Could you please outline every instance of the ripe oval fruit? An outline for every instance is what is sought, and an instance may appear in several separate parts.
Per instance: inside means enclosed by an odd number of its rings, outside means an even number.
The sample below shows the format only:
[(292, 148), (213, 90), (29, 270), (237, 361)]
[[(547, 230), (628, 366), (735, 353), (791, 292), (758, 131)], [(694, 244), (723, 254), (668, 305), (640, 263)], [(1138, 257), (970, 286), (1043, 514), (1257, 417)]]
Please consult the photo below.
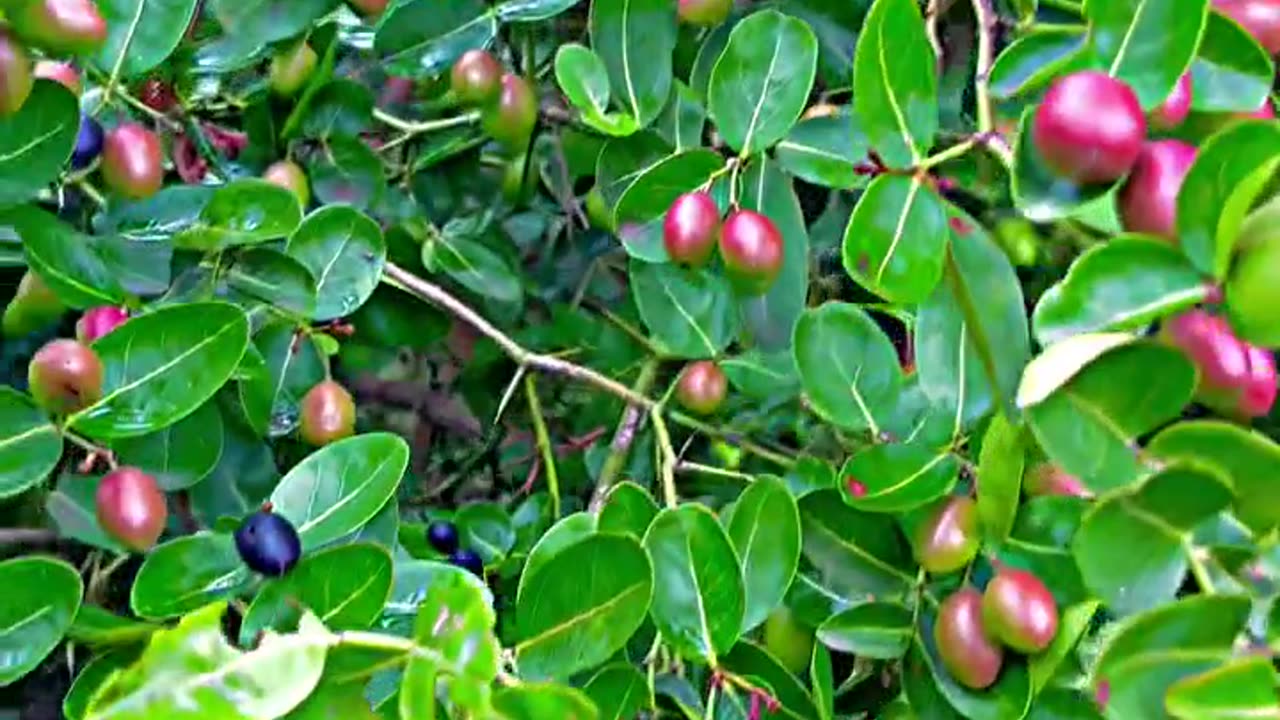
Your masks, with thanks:
[(296, 529), (287, 519), (264, 508), (245, 519), (235, 533), (234, 538), (237, 550), (244, 564), (255, 572), (271, 577), (281, 577), (295, 566), (301, 555), (301, 541)]
[(704, 360), (690, 363), (684, 370), (679, 378), (676, 390), (676, 396), (680, 404), (689, 411), (701, 415), (709, 415), (718, 409), (727, 395), (727, 378), (717, 364), (711, 361)]
[(916, 532), (913, 545), (920, 565), (930, 573), (940, 574), (953, 572), (966, 566), (977, 554), (980, 543), (976, 503), (971, 497), (955, 496), (945, 501), (928, 519), (920, 524)]
[(484, 577), (484, 564), (482, 558), (476, 553), (469, 549), (461, 549), (452, 553), (449, 559), (450, 563), (456, 566), (469, 571), (475, 575), (482, 578)]
[(96, 517), (107, 534), (125, 546), (136, 551), (145, 551), (153, 547), (165, 528), (167, 517), (167, 508), (164, 495), (159, 488), (154, 477), (135, 467), (120, 467), (104, 476), (97, 489), (95, 500)]
[(1272, 0), (1214, 0), (1213, 5), (1220, 12), (1236, 21), (1257, 40), (1260, 45), (1273, 55), (1280, 53), (1280, 4)]
[(478, 106), (485, 105), (497, 99), (502, 89), (503, 67), (489, 52), (479, 49), (471, 49), (460, 56), (453, 66), (451, 74), (451, 89), (460, 102), (464, 104)]
[(975, 588), (965, 587), (953, 593), (940, 605), (934, 628), (934, 639), (943, 664), (951, 676), (964, 686), (974, 689), (985, 689), (994, 683), (1002, 667), (1003, 649), (989, 638), (982, 615), (983, 597)]
[(92, 0), (25, 0), (9, 11), (9, 21), (19, 36), (31, 44), (53, 55), (89, 55), (99, 51), (107, 35), (107, 24)]
[(733, 6), (733, 0), (679, 0), (677, 14), (679, 21), (689, 25), (709, 27), (721, 24), (728, 18)]
[(1161, 337), (1184, 352), (1198, 369), (1199, 381), (1196, 391), (1196, 400), (1225, 415), (1248, 419), (1268, 414), (1276, 398), (1276, 365), (1270, 352), (1244, 342), (1237, 337), (1226, 320), (1198, 308), (1166, 320), (1161, 329)]
[(150, 77), (145, 80), (138, 91), (138, 97), (146, 105), (157, 112), (166, 113), (175, 107), (178, 103), (178, 99), (171, 84), (158, 77)]
[(716, 245), (720, 228), (720, 211), (712, 197), (707, 192), (691, 192), (678, 196), (668, 209), (663, 226), (663, 240), (667, 252), (673, 262), (700, 268), (709, 261)]
[(1192, 77), (1189, 71), (1181, 76), (1170, 93), (1163, 102), (1149, 113), (1149, 121), (1151, 126), (1157, 129), (1166, 130), (1174, 129), (1184, 121), (1190, 112), (1193, 95)]
[(1177, 243), (1176, 216), (1177, 196), (1182, 184), (1196, 157), (1197, 151), (1195, 147), (1179, 140), (1168, 139), (1145, 143), (1132, 170), (1117, 195), (1117, 209), (1123, 226), (1127, 231), (1148, 233), (1159, 236), (1171, 242)]
[(739, 210), (730, 214), (722, 226), (719, 242), (719, 249), (728, 277), (739, 291), (751, 295), (760, 295), (767, 291), (776, 280), (781, 270), (783, 261), (783, 243), (781, 235), (774, 223), (767, 217), (751, 210)]
[(1045, 461), (1030, 466), (1024, 471), (1023, 480), (1023, 488), (1028, 496), (1058, 495), (1080, 497), (1089, 497), (1090, 493), (1083, 485), (1078, 478), (1068, 473), (1056, 464)]
[(101, 306), (86, 311), (76, 323), (76, 333), (78, 341), (84, 344), (90, 344), (113, 330), (127, 321), (129, 317), (127, 310), (123, 308), (114, 306)]
[(104, 140), (104, 133), (102, 127), (96, 119), (89, 115), (82, 113), (75, 146), (71, 156), (71, 165), (73, 169), (82, 169), (89, 166), (98, 156), (102, 151)]
[(771, 612), (765, 621), (763, 631), (765, 645), (770, 654), (792, 673), (802, 673), (808, 668), (812, 655), (814, 639), (814, 632), (798, 622), (793, 613), (787, 607), (783, 606)]
[(300, 434), (304, 441), (315, 446), (323, 446), (340, 439), (351, 436), (354, 432), (355, 418), (355, 406), (352, 396), (343, 386), (332, 380), (325, 380), (312, 387), (304, 397), (301, 404)]
[(356, 12), (366, 17), (371, 17), (379, 15), (384, 11), (388, 4), (389, 0), (347, 0), (347, 4)]
[(434, 521), (427, 528), (427, 540), (434, 549), (441, 553), (448, 555), (457, 551), (459, 547), (459, 536), (457, 526), (447, 521)]
[(482, 113), (481, 124), (486, 133), (510, 151), (519, 152), (527, 145), (538, 116), (538, 101), (535, 92), (522, 77), (509, 73), (502, 76), (501, 87), (497, 100), (485, 108)]
[(1084, 184), (1112, 182), (1125, 175), (1136, 161), (1147, 131), (1146, 121), (1136, 96), (1126, 84), (1102, 72), (1089, 70), (1064, 76), (1051, 85), (1035, 112), (1031, 133), (1034, 146), (1048, 167), (1059, 176)]
[(274, 163), (265, 170), (262, 176), (267, 181), (285, 188), (294, 193), (303, 209), (307, 208), (310, 198), (309, 182), (305, 173), (299, 165), (289, 160), (282, 160)]
[(4, 335), (10, 337), (17, 337), (26, 335), (57, 323), (66, 309), (61, 301), (36, 273), (29, 270), (23, 274), (14, 296), (5, 309), (0, 325)]
[(13, 114), (22, 107), (30, 93), (34, 83), (32, 67), (30, 57), (26, 49), (18, 39), (4, 27), (0, 25), (0, 116)]
[(1052, 595), (1039, 578), (1021, 569), (1005, 568), (1000, 570), (988, 584), (982, 596), (982, 619), (990, 635), (1018, 652), (1033, 654), (1044, 650), (1056, 635), (1058, 627), (1058, 608)]
[(61, 84), (77, 96), (81, 95), (82, 87), (80, 74), (72, 64), (65, 62), (60, 62), (49, 60), (40, 60), (35, 65), (33, 73), (35, 77), (52, 80)]
[(58, 339), (45, 344), (32, 358), (28, 370), (29, 391), (40, 406), (53, 413), (60, 415), (76, 412), (96, 402), (101, 396), (103, 380), (103, 367), (96, 353), (85, 345), (71, 339)]
[(162, 152), (160, 142), (156, 135), (141, 125), (134, 123), (126, 123), (113, 129), (106, 134), (103, 147), (101, 169), (106, 186), (119, 195), (132, 199), (144, 199), (156, 193), (161, 187), (164, 173)]
[(273, 57), (270, 66), (269, 80), (271, 88), (279, 95), (289, 97), (295, 94), (304, 87), (312, 74), (318, 62), (318, 56), (305, 40), (290, 48), (285, 50)]

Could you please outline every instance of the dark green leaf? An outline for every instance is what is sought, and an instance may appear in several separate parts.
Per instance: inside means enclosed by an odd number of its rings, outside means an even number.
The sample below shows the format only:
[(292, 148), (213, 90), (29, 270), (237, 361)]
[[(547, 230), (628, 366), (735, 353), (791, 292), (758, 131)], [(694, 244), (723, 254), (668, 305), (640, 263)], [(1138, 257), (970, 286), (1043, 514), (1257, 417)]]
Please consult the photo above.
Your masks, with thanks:
[(39, 208), (29, 205), (12, 209), (0, 214), (0, 225), (10, 225), (22, 241), (25, 257), (29, 266), (34, 269), (63, 303), (75, 308), (86, 308), (107, 304), (122, 305), (125, 297), (118, 276), (106, 263), (97, 251), (98, 239), (84, 235)]
[(706, 183), (713, 173), (723, 168), (725, 162), (717, 153), (700, 148), (670, 155), (652, 164), (637, 169), (637, 175), (619, 195), (614, 212), (619, 228), (632, 223), (644, 227), (619, 235), (624, 247), (633, 257), (652, 262), (666, 262), (668, 258), (662, 239), (662, 221), (672, 202), (680, 195), (693, 190)]
[(1028, 219), (1038, 222), (1047, 222), (1071, 215), (1084, 206), (1105, 196), (1111, 187), (1106, 184), (1094, 184), (1082, 186), (1056, 175), (1043, 161), (1032, 141), (1034, 108), (1028, 108), (1022, 115), (1018, 126), (1010, 188), (1016, 208)]
[(733, 294), (728, 282), (721, 274), (706, 270), (689, 270), (670, 264), (654, 264), (632, 259), (629, 266), (632, 292), (641, 317), (653, 335), (653, 339), (666, 353), (679, 358), (711, 358), (723, 351), (737, 331), (738, 318), (733, 305)]
[(454, 517), (464, 546), (468, 546), (475, 550), (486, 563), (495, 563), (503, 559), (513, 548), (516, 538), (516, 533), (512, 520), (503, 507), (494, 503), (474, 503), (461, 508)]
[[(381, 160), (364, 142), (359, 139), (333, 135), (327, 142), (324, 150), (308, 168), (315, 200), (322, 204), (349, 204), (362, 209), (373, 208), (382, 197), (387, 187)], [(397, 8), (408, 7), (400, 4)]]
[(742, 632), (747, 633), (763, 622), (781, 602), (798, 567), (801, 545), (801, 525), (796, 501), (780, 480), (765, 475), (756, 480), (740, 495), (726, 524), (726, 530), (740, 560), (745, 596)]
[(590, 3), (590, 33), (592, 47), (605, 64), (614, 96), (623, 110), (635, 118), (640, 127), (648, 126), (658, 116), (666, 102), (672, 82), (672, 54), (677, 40), (675, 7), (665, 0), (626, 0), (622, 2)]
[(29, 397), (4, 386), (0, 386), (0, 497), (8, 497), (22, 492), (45, 478), (55, 467), (62, 454), (63, 442), (57, 429)]
[(842, 254), (845, 270), (860, 284), (886, 299), (900, 303), (916, 303), (925, 299), (933, 290), (941, 276), (949, 234), (945, 210), (937, 195), (917, 176), (881, 175), (870, 184), (857, 203), (845, 232)]
[(110, 646), (137, 643), (149, 638), (160, 626), (117, 615), (98, 606), (85, 604), (81, 605), (67, 634), (71, 640), (93, 646)]
[(700, 147), (707, 113), (698, 95), (677, 78), (672, 84), (671, 95), (661, 114), (655, 124), (655, 129), (677, 152)]
[(233, 299), (253, 306), (255, 300), (268, 303), (282, 311), (300, 317), (310, 317), (315, 313), (316, 301), (316, 280), (311, 271), (299, 261), (277, 250), (261, 247), (252, 247), (235, 254), (235, 259), (227, 268), (222, 278), (231, 292), (227, 294)]
[(125, 554), (129, 551), (115, 539), (107, 535), (98, 521), (96, 514), (96, 493), (101, 481), (101, 477), (90, 477), (66, 474), (61, 479), (56, 490), (46, 497), (44, 507), (60, 536), (120, 554)]
[(80, 123), (77, 99), (60, 83), (50, 80), (38, 79), (26, 100), (16, 112), (0, 118), (0, 207), (17, 204), (29, 199), (58, 176), (69, 158), (74, 147)]
[(819, 307), (806, 310), (796, 324), (794, 338), (795, 364), (809, 402), (820, 415), (829, 421), (851, 430), (870, 430), (878, 435), (882, 423), (893, 410), (902, 381), (896, 350), (876, 324), (863, 310), (852, 304), (829, 302)]
[(302, 132), (305, 136), (323, 139), (337, 135), (355, 136), (367, 130), (370, 124), (375, 102), (371, 90), (366, 86), (345, 78), (336, 78), (320, 87), (312, 99), (310, 109), (302, 121)]
[(342, 206), (327, 206), (308, 215), (289, 238), (285, 252), (305, 264), (316, 281), (317, 301), (313, 318), (318, 321), (329, 320), (351, 314), (369, 298), (378, 284), (386, 257), (386, 246), (380, 229), (374, 221), (353, 208)]
[(860, 512), (842, 502), (839, 491), (832, 489), (807, 494), (799, 503), (803, 530), (803, 555), (820, 575), (824, 585), (847, 602), (846, 598), (861, 598), (869, 594), (890, 595), (903, 592), (915, 582), (915, 569), (908, 546), (892, 516)]
[(809, 241), (802, 212), (790, 179), (775, 163), (765, 160), (751, 166), (742, 176), (743, 189), (740, 198), (743, 207), (753, 209), (770, 218), (783, 236), (783, 264), (778, 278), (764, 295), (740, 298), (740, 306), (743, 319), (742, 340), (766, 351), (779, 351), (789, 349), (795, 324), (805, 307), (809, 282)]
[(464, 287), (480, 295), (504, 302), (517, 302), (522, 296), (521, 279), (505, 258), (470, 235), (469, 228), (460, 222), (450, 221), (438, 235), (423, 244), (422, 257), (425, 266), (431, 270), (444, 272)]
[(853, 76), (854, 104), (871, 145), (890, 167), (912, 167), (923, 158), (932, 145), (939, 122), (935, 55), (929, 43), (919, 6), (912, 0), (876, 0), (864, 21), (857, 43)]
[(1210, 12), (1197, 56), (1191, 66), (1193, 88), (1192, 107), (1197, 110), (1211, 112), (1251, 112), (1259, 108), (1269, 95), (1274, 74), (1272, 58), (1241, 26), (1219, 13)]
[(202, 210), (198, 220), (175, 236), (174, 241), (177, 248), (206, 251), (219, 250), (239, 245), (260, 243), (285, 237), (292, 233), (301, 221), (301, 210), (297, 196), (291, 191), (281, 186), (261, 179), (246, 178), (233, 181), (215, 190)]
[(1091, 45), (1099, 60), (1111, 75), (1126, 83), (1133, 90), (1144, 109), (1150, 109), (1163, 102), (1196, 53), (1205, 24), (1210, 0), (1108, 0), (1104, 2), (1094, 0), (1084, 5), (1085, 19), (1089, 22)]
[(628, 533), (638, 538), (643, 537), (653, 519), (658, 514), (658, 506), (648, 491), (633, 482), (628, 481), (618, 484), (611, 489), (599, 514), (598, 527), (599, 532), (620, 533)]
[(853, 166), (865, 157), (868, 147), (866, 138), (848, 113), (842, 112), (833, 116), (812, 118), (799, 122), (775, 148), (776, 159), (785, 170), (810, 183), (832, 188), (849, 189), (861, 187), (866, 180), (854, 173)]
[(605, 668), (589, 679), (582, 689), (598, 708), (601, 720), (624, 720), (634, 717), (644, 709), (652, 706), (653, 698), (645, 677), (635, 668), (629, 665), (613, 665)]
[(496, 34), (498, 25), (494, 13), (480, 0), (464, 0), (443, 5), (433, 0), (407, 0), (392, 5), (381, 17), (374, 40), (374, 50), (393, 73), (404, 75), (435, 75), (446, 69), (467, 49), (487, 46)]
[(133, 649), (124, 649), (96, 655), (81, 668), (63, 700), (63, 712), (68, 720), (84, 720), (88, 710), (89, 703), (93, 695), (115, 672), (125, 669), (136, 660), (138, 653)]
[(153, 475), (162, 489), (168, 491), (181, 490), (196, 484), (214, 470), (222, 453), (224, 437), (223, 420), (215, 403), (210, 401), (176, 424), (152, 434), (120, 440), (112, 444), (121, 462), (138, 467)]
[(520, 579), (517, 597), (528, 579), (535, 575), (537, 571), (562, 550), (595, 533), (597, 528), (597, 516), (584, 511), (571, 514), (563, 518), (546, 531), (528, 553)]
[(759, 350), (753, 350), (744, 354), (724, 359), (719, 364), (732, 385), (736, 390), (753, 399), (766, 400), (788, 398), (798, 394), (800, 386), (792, 355), (789, 351), (767, 353)]
[(106, 42), (95, 58), (96, 64), (105, 71), (127, 77), (138, 75), (160, 64), (173, 52), (189, 26), (197, 5), (197, 0), (103, 0), (97, 4), (108, 29)]
[(806, 719), (816, 717), (817, 711), (809, 694), (799, 681), (772, 656), (758, 645), (750, 641), (744, 640), (735, 645), (730, 653), (724, 657), (724, 667), (742, 676), (753, 676), (760, 679), (772, 690), (775, 697), (780, 703), (780, 712), (786, 720)]
[[(885, 443), (871, 446), (850, 457), (840, 472), (843, 481), (840, 485), (845, 502), (862, 511), (882, 513), (904, 512), (927, 504), (949, 492), (954, 485), (959, 471), (959, 464), (952, 453), (917, 443)], [(859, 492), (850, 490), (856, 481)]]
[(1024, 93), (1032, 93), (1045, 87), (1055, 78), (1066, 72), (1068, 68), (1090, 64), (1094, 59), (1084, 52), (1089, 45), (1085, 27), (1051, 25), (1034, 28), (1014, 41), (1000, 53), (991, 69), (990, 88), (995, 97), (1007, 98)]
[(892, 660), (904, 656), (913, 637), (912, 613), (901, 604), (889, 602), (870, 602), (854, 606), (828, 619), (818, 628), (817, 637), (826, 646), (835, 651), (870, 658)]
[(240, 559), (232, 535), (203, 532), (163, 543), (149, 553), (139, 570), (131, 590), (130, 605), (133, 612), (141, 618), (159, 620), (183, 615), (236, 592), (249, 582), (251, 575)]
[(505, 720), (540, 720), (553, 717), (565, 720), (596, 720), (600, 714), (592, 700), (581, 691), (571, 687), (547, 683), (523, 683), (519, 685), (501, 689), (494, 694), (493, 705)]
[(60, 642), (72, 623), (80, 606), (83, 586), (76, 569), (61, 560), (40, 556), (29, 556), (7, 560), (0, 564), (0, 581), (7, 590), (0, 604), (0, 687), (8, 686), (37, 667)]

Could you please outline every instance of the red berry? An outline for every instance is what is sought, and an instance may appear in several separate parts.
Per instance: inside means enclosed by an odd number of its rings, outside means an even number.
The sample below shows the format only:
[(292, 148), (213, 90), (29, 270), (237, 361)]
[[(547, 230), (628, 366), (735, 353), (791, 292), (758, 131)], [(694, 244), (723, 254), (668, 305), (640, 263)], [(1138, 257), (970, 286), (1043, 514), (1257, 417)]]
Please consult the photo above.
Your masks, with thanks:
[(1197, 148), (1181, 141), (1169, 139), (1145, 143), (1131, 172), (1117, 195), (1118, 212), (1123, 226), (1127, 231), (1148, 233), (1162, 237), (1172, 242), (1177, 242), (1176, 217), (1177, 196), (1182, 184), (1196, 157)]
[(323, 446), (354, 434), (355, 416), (355, 407), (353, 398), (343, 386), (332, 380), (325, 380), (312, 387), (304, 397), (301, 403), (300, 434), (304, 441), (315, 446)]
[(538, 99), (535, 91), (523, 77), (509, 73), (502, 76), (500, 92), (496, 101), (485, 107), (482, 113), (481, 122), (483, 129), (493, 138), (510, 151), (517, 152), (525, 149), (537, 120), (538, 112)]
[(1149, 113), (1149, 124), (1154, 128), (1164, 130), (1170, 130), (1180, 125), (1190, 113), (1193, 95), (1193, 89), (1191, 72), (1186, 72), (1179, 78), (1173, 89), (1163, 102)]
[(727, 378), (715, 362), (703, 360), (691, 363), (684, 369), (677, 384), (676, 395), (681, 405), (691, 412), (702, 415), (708, 415), (715, 412), (723, 402), (727, 394)]
[(750, 210), (740, 210), (730, 214), (723, 224), (720, 237), (719, 247), (728, 277), (741, 292), (752, 295), (764, 294), (775, 282), (781, 270), (783, 261), (783, 243), (781, 235), (774, 223), (766, 216)]
[(1081, 497), (1087, 497), (1091, 494), (1083, 485), (1078, 478), (1068, 473), (1060, 467), (1050, 462), (1041, 462), (1027, 468), (1023, 477), (1023, 488), (1028, 496), (1059, 495)]
[(118, 194), (131, 199), (143, 199), (155, 194), (161, 187), (164, 173), (162, 152), (159, 139), (151, 131), (136, 123), (125, 123), (108, 132), (104, 142), (101, 169), (106, 186)]
[(114, 306), (102, 306), (87, 310), (76, 323), (76, 333), (78, 341), (84, 344), (90, 344), (113, 330), (127, 321), (129, 317), (127, 310), (123, 308)]
[(139, 99), (150, 108), (161, 113), (167, 112), (177, 105), (177, 98), (172, 86), (160, 78), (152, 77), (144, 81), (138, 92)]
[(104, 371), (100, 360), (93, 350), (75, 340), (59, 339), (45, 344), (33, 357), (28, 368), (28, 383), (30, 392), (40, 406), (53, 413), (61, 415), (75, 412), (93, 404), (101, 397)]
[(990, 635), (1016, 651), (1029, 654), (1037, 653), (1045, 649), (1057, 634), (1059, 618), (1056, 601), (1046, 587), (1035, 575), (1020, 569), (1004, 568), (986, 586), (982, 599), (982, 619)]
[(72, 64), (65, 62), (60, 62), (49, 60), (40, 60), (35, 64), (34, 73), (35, 77), (52, 80), (60, 83), (77, 96), (81, 94), (82, 87), (80, 74)]
[(17, 3), (17, 7), (10, 10), (8, 18), (15, 31), (26, 41), (54, 55), (90, 55), (97, 52), (105, 41), (107, 34), (106, 22), (92, 0), (25, 0)]
[(1046, 164), (1058, 175), (1082, 184), (1113, 182), (1129, 172), (1137, 158), (1147, 131), (1146, 121), (1136, 96), (1126, 84), (1102, 72), (1089, 70), (1064, 76), (1051, 85), (1033, 116), (1032, 142)]
[(677, 197), (668, 210), (664, 220), (663, 231), (664, 246), (672, 261), (694, 267), (701, 267), (709, 261), (717, 241), (720, 228), (720, 212), (715, 202), (707, 192), (690, 192)]
[(135, 467), (121, 467), (104, 476), (97, 489), (95, 506), (97, 519), (107, 534), (127, 547), (136, 551), (145, 551), (153, 547), (165, 528), (167, 517), (167, 509), (164, 496), (157, 485), (155, 478)]
[(1213, 5), (1221, 13), (1233, 19), (1252, 35), (1267, 52), (1273, 55), (1280, 53), (1280, 4), (1274, 0), (1214, 0)]
[(1161, 335), (1166, 341), (1182, 350), (1198, 368), (1199, 380), (1195, 399), (1218, 412), (1237, 417), (1250, 418), (1268, 415), (1276, 397), (1276, 365), (1270, 352), (1240, 340), (1226, 320), (1198, 308), (1169, 319), (1163, 324)]
[(948, 499), (925, 521), (920, 524), (915, 535), (914, 549), (920, 565), (930, 573), (941, 574), (953, 572), (966, 566), (976, 556), (979, 546), (977, 505), (971, 497), (956, 496)]
[(0, 116), (13, 114), (21, 108), (32, 90), (34, 79), (30, 57), (25, 47), (7, 28), (0, 26)]
[(263, 179), (292, 191), (296, 196), (304, 209), (308, 206), (310, 198), (310, 191), (307, 176), (300, 166), (289, 160), (281, 160), (269, 166), (263, 174)]
[(380, 14), (384, 11), (388, 4), (389, 0), (347, 0), (348, 5), (357, 13), (367, 17), (371, 18)]
[(965, 587), (955, 592), (945, 599), (939, 607), (937, 619), (934, 628), (934, 638), (942, 663), (952, 677), (961, 684), (972, 689), (984, 689), (993, 684), (998, 676), (1003, 662), (1003, 649), (990, 639), (983, 618), (983, 598), (975, 588)]
[(285, 97), (293, 96), (306, 85), (318, 63), (318, 55), (305, 40), (292, 47), (284, 50), (273, 57), (270, 64), (269, 81), (271, 88), (278, 94)]
[(464, 104), (478, 106), (485, 105), (497, 99), (502, 88), (503, 67), (489, 52), (479, 49), (472, 49), (460, 56), (453, 66), (451, 74), (451, 88), (458, 100)]
[(1274, 119), (1276, 116), (1270, 97), (1264, 99), (1262, 104), (1257, 110), (1247, 113), (1239, 113), (1238, 116), (1242, 118), (1257, 119)]

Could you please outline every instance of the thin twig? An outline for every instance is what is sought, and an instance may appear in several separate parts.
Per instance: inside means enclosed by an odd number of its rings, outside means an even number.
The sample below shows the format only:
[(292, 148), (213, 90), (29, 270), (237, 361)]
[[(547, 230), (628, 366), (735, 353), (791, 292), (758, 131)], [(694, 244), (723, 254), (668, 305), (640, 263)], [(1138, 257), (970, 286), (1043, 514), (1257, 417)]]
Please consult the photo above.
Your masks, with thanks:
[(57, 533), (51, 530), (31, 528), (0, 528), (0, 544), (4, 545), (25, 544), (44, 544), (53, 542), (58, 539)]
[(650, 411), (651, 420), (654, 427), (660, 461), (660, 474), (665, 504), (669, 508), (675, 508), (678, 504), (678, 497), (675, 486), (674, 468), (676, 463), (676, 457), (664, 419), (662, 418), (660, 406), (654, 406)]
[[(627, 404), (610, 445), (610, 452), (601, 467), (590, 507), (595, 510), (602, 506), (617, 476), (624, 464), (639, 428), (643, 415), (642, 409), (637, 404)], [(649, 393), (655, 379), (659, 364), (657, 358), (649, 358), (642, 367), (633, 388), (636, 393), (645, 396)]]
[(545, 468), (548, 487), (551, 497), (552, 520), (557, 522), (561, 515), (561, 502), (555, 453), (551, 443), (536, 386), (536, 375), (526, 375), (524, 384), (532, 423), (533, 423), (538, 447), (541, 453), (541, 463)]

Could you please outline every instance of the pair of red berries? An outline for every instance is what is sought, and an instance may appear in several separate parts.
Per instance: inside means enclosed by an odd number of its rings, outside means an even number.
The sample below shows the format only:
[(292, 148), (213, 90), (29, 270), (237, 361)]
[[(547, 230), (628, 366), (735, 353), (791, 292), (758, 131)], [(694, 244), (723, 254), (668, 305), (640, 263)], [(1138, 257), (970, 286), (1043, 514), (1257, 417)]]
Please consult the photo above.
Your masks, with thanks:
[(451, 89), (456, 99), (464, 105), (480, 108), (481, 112), (481, 124), (487, 134), (509, 150), (516, 152), (523, 150), (530, 137), (538, 117), (538, 97), (533, 87), (522, 76), (507, 72), (493, 55), (481, 49), (471, 49), (458, 58), (451, 71)]
[(1227, 320), (1201, 309), (1195, 309), (1164, 321), (1160, 334), (1166, 341), (1182, 350), (1198, 369), (1199, 382), (1196, 391), (1196, 399), (1207, 407), (1225, 415), (1245, 420), (1268, 415), (1277, 397), (1276, 366), (1272, 352), (1242, 340), (1238, 337)]
[(742, 209), (732, 211), (722, 223), (719, 207), (709, 193), (697, 191), (678, 196), (668, 209), (663, 226), (664, 247), (673, 262), (695, 268), (703, 267), (710, 261), (713, 250), (718, 246), (727, 276), (739, 291), (749, 295), (759, 295), (767, 292), (777, 279), (783, 265), (783, 239), (775, 224), (767, 217), (754, 211)]

